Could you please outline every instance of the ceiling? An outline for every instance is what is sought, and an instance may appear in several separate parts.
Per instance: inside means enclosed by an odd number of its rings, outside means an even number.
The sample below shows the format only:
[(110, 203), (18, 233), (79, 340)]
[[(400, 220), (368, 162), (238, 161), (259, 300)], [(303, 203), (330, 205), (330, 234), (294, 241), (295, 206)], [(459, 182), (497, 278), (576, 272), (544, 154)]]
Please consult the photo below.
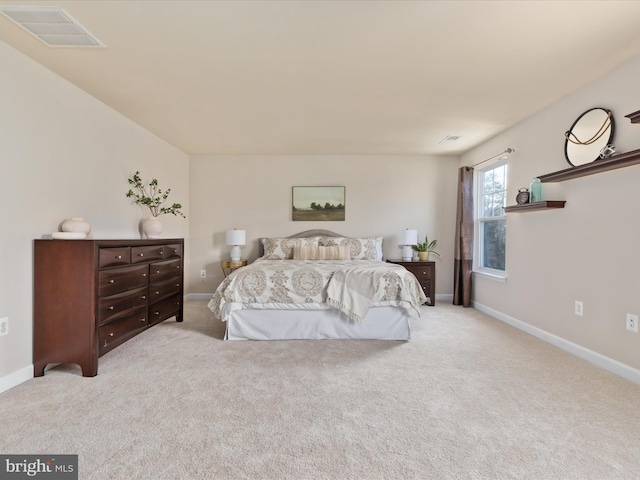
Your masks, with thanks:
[[(640, 53), (640, 1), (365, 1), (294, 0), (290, 1), (134, 1), (0, 1), (0, 5), (61, 6), (107, 48), (51, 48), (0, 14), (0, 39), (56, 73), (166, 141), (189, 154), (454, 154), (466, 151), (574, 91)], [(457, 142), (441, 142), (446, 136), (461, 136)]]

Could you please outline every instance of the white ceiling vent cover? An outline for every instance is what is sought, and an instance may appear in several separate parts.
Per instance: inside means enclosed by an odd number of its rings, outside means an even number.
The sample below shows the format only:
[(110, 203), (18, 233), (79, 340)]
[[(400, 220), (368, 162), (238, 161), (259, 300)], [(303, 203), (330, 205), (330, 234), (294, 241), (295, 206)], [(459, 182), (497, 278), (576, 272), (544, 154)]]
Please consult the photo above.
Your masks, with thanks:
[(104, 47), (104, 45), (66, 12), (62, 8), (52, 7), (27, 7), (8, 6), (0, 7), (0, 11), (11, 20), (35, 36), (50, 47)]

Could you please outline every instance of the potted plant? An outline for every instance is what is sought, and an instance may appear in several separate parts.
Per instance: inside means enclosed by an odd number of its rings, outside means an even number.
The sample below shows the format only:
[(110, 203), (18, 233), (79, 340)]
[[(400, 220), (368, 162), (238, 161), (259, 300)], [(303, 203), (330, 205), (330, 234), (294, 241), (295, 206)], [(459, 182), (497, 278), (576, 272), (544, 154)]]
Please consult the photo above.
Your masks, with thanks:
[(439, 253), (433, 250), (437, 244), (437, 240), (428, 241), (428, 236), (425, 236), (425, 242), (420, 242), (416, 245), (412, 246), (412, 249), (417, 252), (418, 252), (418, 256), (420, 261), (427, 261), (431, 252), (439, 257)]
[(148, 238), (159, 238), (162, 228), (161, 221), (157, 218), (161, 215), (170, 214), (187, 218), (181, 211), (182, 205), (178, 203), (174, 203), (169, 206), (164, 206), (172, 189), (164, 191), (158, 187), (158, 180), (154, 178), (147, 185), (143, 182), (140, 176), (140, 172), (136, 171), (127, 181), (131, 187), (126, 194), (126, 198), (133, 198), (135, 203), (139, 205), (146, 206), (149, 210), (152, 216), (143, 222), (143, 231)]

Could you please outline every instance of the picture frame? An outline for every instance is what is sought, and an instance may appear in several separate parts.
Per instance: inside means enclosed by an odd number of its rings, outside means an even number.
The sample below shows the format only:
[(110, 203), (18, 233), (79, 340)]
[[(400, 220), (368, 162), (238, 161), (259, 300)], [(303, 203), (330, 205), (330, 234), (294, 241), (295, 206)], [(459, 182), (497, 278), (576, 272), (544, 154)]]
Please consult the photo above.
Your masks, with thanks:
[(292, 221), (345, 221), (345, 213), (346, 207), (344, 186), (294, 186), (292, 189)]

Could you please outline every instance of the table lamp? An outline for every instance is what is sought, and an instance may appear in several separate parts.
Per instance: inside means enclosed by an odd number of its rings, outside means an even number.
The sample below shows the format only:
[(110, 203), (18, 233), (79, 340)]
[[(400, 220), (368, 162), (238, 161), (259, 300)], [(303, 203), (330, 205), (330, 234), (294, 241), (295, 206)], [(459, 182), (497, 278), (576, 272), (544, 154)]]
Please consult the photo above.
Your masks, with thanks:
[(418, 241), (418, 234), (417, 230), (412, 230), (406, 229), (400, 231), (398, 235), (398, 242), (399, 246), (402, 246), (402, 261), (411, 261), (413, 257), (412, 246), (417, 245)]
[(231, 253), (231, 261), (241, 261), (241, 250), (240, 246), (246, 244), (246, 231), (244, 230), (232, 229), (234, 230), (226, 230), (226, 244), (232, 246)]

